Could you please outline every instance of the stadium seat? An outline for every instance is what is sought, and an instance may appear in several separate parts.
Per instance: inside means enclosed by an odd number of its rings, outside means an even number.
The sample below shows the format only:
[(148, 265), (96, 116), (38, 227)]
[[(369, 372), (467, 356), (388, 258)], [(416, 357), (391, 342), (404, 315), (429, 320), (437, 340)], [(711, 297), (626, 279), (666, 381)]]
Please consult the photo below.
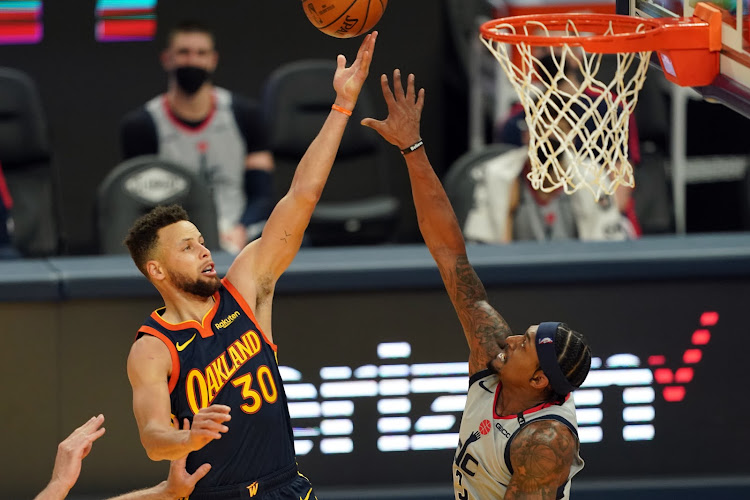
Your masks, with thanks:
[[(399, 200), (390, 194), (385, 156), (387, 144), (373, 131), (358, 124), (365, 116), (374, 116), (372, 98), (365, 86), (360, 93), (359, 100), (344, 134), (336, 160), (321, 199), (312, 217), (305, 237), (315, 246), (383, 243), (392, 239), (399, 216)], [(297, 165), (320, 129), (331, 110), (335, 97), (332, 81), (336, 66), (335, 62), (315, 60), (302, 60), (283, 65), (274, 71), (266, 82), (262, 101), (268, 122), (270, 146), (275, 158), (275, 189), (277, 200), (288, 191)]]
[(63, 244), (58, 173), (52, 161), (52, 154), (48, 135), (46, 119), (36, 85), (29, 76), (22, 72), (11, 68), (0, 68), (0, 161), (13, 201), (12, 215), (14, 224), (13, 245), (23, 256), (38, 257), (57, 255), (62, 251)]
[(132, 223), (139, 217), (159, 205), (180, 204), (188, 213), (191, 220), (201, 232), (209, 249), (218, 250), (219, 245), (216, 210), (210, 190), (198, 176), (175, 163), (151, 155), (132, 158), (118, 165), (107, 175), (98, 188), (96, 204), (96, 229), (101, 253), (109, 254), (126, 253), (123, 241)]
[(456, 214), (459, 225), (463, 228), (468, 214), (472, 207), (474, 196), (475, 185), (478, 179), (472, 175), (472, 170), (487, 161), (519, 146), (508, 144), (498, 143), (486, 145), (475, 151), (471, 151), (466, 153), (453, 162), (443, 178), (443, 186)]

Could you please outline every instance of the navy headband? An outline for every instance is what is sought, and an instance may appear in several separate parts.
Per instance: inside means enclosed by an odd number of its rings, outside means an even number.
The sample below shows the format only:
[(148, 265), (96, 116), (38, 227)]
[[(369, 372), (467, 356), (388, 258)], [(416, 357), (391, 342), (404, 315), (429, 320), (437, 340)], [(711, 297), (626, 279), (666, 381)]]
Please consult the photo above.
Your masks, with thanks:
[(557, 395), (564, 396), (572, 392), (575, 388), (568, 380), (563, 373), (557, 360), (557, 354), (555, 348), (555, 336), (560, 322), (545, 322), (539, 324), (536, 334), (536, 348), (541, 368), (543, 372), (549, 381), (552, 388)]

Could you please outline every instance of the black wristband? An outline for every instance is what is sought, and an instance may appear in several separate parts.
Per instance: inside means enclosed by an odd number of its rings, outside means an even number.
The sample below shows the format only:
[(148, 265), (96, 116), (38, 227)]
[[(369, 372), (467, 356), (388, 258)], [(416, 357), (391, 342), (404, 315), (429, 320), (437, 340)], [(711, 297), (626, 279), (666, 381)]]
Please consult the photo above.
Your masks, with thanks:
[(418, 149), (424, 145), (424, 143), (422, 139), (421, 139), (414, 144), (406, 148), (401, 150), (402, 155), (405, 155), (410, 153)]

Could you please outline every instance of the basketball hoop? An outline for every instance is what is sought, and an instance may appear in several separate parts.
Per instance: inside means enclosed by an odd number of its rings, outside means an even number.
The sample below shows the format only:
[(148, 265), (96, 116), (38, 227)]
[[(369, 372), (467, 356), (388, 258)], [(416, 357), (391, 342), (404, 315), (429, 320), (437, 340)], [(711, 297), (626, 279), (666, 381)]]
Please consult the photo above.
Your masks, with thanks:
[[(604, 194), (612, 195), (619, 186), (634, 186), (633, 170), (628, 158), (628, 124), (645, 79), (651, 53), (656, 50), (667, 79), (684, 86), (709, 85), (718, 73), (721, 44), (721, 12), (714, 7), (699, 2), (693, 18), (646, 19), (620, 15), (564, 13), (519, 16), (497, 19), (483, 24), (480, 29), (482, 41), (497, 59), (517, 93), (524, 111), (529, 134), (529, 157), (531, 168), (528, 177), (535, 189), (548, 192), (561, 188), (569, 195), (582, 187), (589, 189), (597, 200)], [(603, 54), (616, 54), (616, 70), (613, 78), (605, 79), (601, 70)]]

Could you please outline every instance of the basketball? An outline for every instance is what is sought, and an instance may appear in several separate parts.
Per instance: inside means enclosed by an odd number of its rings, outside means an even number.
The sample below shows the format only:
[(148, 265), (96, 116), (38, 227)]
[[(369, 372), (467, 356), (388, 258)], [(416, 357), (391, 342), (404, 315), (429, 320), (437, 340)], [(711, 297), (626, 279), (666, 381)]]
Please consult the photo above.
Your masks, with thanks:
[(325, 34), (339, 38), (351, 38), (367, 33), (378, 23), (386, 8), (388, 0), (302, 0), (303, 7), (308, 18), (313, 25)]

